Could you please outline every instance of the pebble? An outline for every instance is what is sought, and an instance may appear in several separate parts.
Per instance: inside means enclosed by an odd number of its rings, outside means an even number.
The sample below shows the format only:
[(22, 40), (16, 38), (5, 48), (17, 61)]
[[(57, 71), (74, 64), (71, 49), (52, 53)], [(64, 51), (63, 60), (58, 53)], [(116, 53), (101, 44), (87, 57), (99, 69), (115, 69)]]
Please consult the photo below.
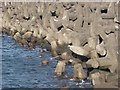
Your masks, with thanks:
[(43, 60), (40, 62), (44, 65), (48, 65), (49, 61), (47, 60)]
[(61, 90), (69, 90), (69, 87), (67, 86), (65, 86), (60, 89)]
[(40, 52), (47, 52), (47, 49), (40, 49)]

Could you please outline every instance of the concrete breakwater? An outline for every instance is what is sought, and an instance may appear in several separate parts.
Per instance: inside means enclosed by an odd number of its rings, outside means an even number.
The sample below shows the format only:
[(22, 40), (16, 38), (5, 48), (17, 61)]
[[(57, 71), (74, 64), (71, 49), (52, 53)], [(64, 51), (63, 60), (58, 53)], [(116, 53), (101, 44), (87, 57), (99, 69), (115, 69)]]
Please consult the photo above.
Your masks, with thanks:
[[(23, 3), (24, 2), (16, 3), (11, 2), (7, 3), (3, 3), (2, 6), (2, 15), (3, 13), (2, 22), (2, 32), (5, 33), (12, 35), (15, 40), (24, 46), (33, 47), (37, 45), (49, 45), (51, 48), (52, 55), (59, 59), (55, 70), (55, 74), (59, 76), (61, 76), (65, 71), (65, 66), (71, 63), (74, 67), (74, 78), (82, 80), (88, 78), (92, 80), (93, 84), (93, 85), (97, 86), (101, 85), (101, 81), (105, 86), (114, 86), (110, 81), (111, 77), (112, 77), (115, 83), (114, 84), (116, 85), (117, 81), (116, 78), (118, 67), (118, 62), (117, 58), (118, 52), (118, 31), (119, 29), (118, 24), (120, 23), (118, 20), (118, 3), (114, 2), (108, 3), (79, 3), (76, 2), (72, 3), (46, 3), (42, 2), (36, 3), (35, 2), (29, 3), (31, 2)], [(86, 74), (83, 68), (91, 69)]]

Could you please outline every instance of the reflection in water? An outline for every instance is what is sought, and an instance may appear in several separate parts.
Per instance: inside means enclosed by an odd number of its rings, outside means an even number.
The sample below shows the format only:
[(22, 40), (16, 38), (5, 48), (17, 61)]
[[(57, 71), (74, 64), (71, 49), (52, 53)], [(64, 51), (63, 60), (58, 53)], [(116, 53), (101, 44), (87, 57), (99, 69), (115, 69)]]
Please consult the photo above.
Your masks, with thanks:
[[(36, 47), (36, 48), (32, 50), (28, 50), (28, 49), (22, 47), (13, 40), (10, 36), (4, 35), (4, 37), (2, 38), (0, 38), (0, 42), (1, 41), (3, 46), (0, 49), (2, 49), (2, 87), (15, 88), (23, 87), (24, 88), (58, 88), (64, 86), (73, 87), (92, 87), (91, 83), (87, 79), (84, 83), (80, 83), (83, 81), (78, 81), (78, 82), (67, 78), (71, 75), (73, 75), (72, 68), (72, 66), (67, 66), (66, 70), (67, 72), (63, 79), (60, 79), (54, 76), (54, 70), (57, 63), (57, 60), (51, 59), (52, 57), (50, 53), (51, 52), (42, 52), (44, 53), (39, 52), (40, 48), (41, 47)], [(43, 65), (41, 64), (41, 60), (48, 60), (49, 62), (49, 64), (47, 65)]]

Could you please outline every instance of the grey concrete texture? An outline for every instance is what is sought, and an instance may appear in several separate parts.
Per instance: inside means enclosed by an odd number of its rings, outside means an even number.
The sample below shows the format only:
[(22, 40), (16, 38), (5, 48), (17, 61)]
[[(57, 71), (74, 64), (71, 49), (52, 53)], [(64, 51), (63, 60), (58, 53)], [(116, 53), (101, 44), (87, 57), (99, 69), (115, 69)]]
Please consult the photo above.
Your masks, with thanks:
[[(56, 75), (62, 75), (68, 62), (70, 63), (74, 66), (74, 70), (75, 76), (73, 77), (82, 80), (80, 79), (90, 78), (93, 82), (94, 85), (99, 87), (102, 83), (104, 88), (107, 84), (109, 88), (109, 86), (117, 87), (116, 82), (119, 80), (114, 77), (114, 76), (118, 75), (118, 57), (118, 33), (120, 21), (118, 19), (118, 7), (119, 7), (118, 3), (114, 2), (83, 2), (85, 3), (77, 2), (71, 2), (67, 3), (67, 2), (62, 3), (45, 2), (47, 3), (41, 2), (37, 3), (33, 2), (21, 3), (12, 2), (10, 3), (2, 3), (2, 15), (3, 13), (2, 20), (2, 32), (12, 35), (14, 39), (23, 45), (30, 47), (33, 47), (38, 44), (42, 41), (47, 41), (51, 47), (51, 51), (54, 57), (55, 56), (59, 56), (61, 59), (56, 67), (55, 71)], [(89, 68), (93, 68), (92, 73), (88, 70), (88, 76), (86, 76), (83, 69), (83, 65), (84, 61), (82, 61), (79, 57), (79, 61), (77, 58), (73, 57), (71, 53), (73, 53), (77, 56), (83, 56), (88, 58), (88, 60), (84, 62), (88, 69)], [(109, 82), (110, 77), (113, 77), (113, 82), (115, 83), (109, 83), (110, 81)], [(61, 54), (64, 54), (64, 58), (61, 57), (63, 55)], [(63, 47), (66, 46), (65, 48)]]

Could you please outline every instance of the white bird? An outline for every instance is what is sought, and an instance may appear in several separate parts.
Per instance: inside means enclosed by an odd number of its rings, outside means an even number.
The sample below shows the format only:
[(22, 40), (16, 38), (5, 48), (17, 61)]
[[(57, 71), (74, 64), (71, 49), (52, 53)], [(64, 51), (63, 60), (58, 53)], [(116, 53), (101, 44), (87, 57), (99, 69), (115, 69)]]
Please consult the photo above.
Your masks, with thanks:
[(87, 56), (89, 53), (88, 51), (79, 46), (73, 46), (69, 45), (67, 46), (71, 49), (70, 50), (79, 55)]

